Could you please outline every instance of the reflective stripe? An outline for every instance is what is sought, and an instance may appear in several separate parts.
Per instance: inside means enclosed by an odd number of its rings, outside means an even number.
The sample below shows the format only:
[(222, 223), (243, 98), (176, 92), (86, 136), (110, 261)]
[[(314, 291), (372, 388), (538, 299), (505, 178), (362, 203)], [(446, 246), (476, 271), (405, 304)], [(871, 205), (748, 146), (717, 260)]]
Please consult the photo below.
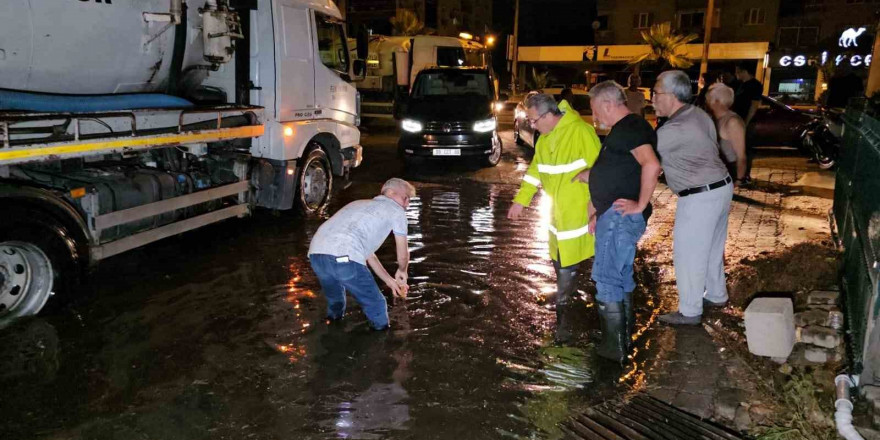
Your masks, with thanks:
[(561, 165), (552, 165), (538, 164), (537, 168), (540, 173), (551, 174), (562, 174), (574, 171), (588, 166), (587, 162), (582, 158), (575, 161), (567, 164)]
[(549, 228), (550, 232), (554, 234), (558, 240), (567, 240), (579, 237), (584, 235), (589, 232), (589, 225), (573, 230), (564, 231), (558, 232), (556, 228), (551, 225)]
[(540, 180), (536, 178), (529, 175), (524, 175), (522, 180), (533, 185), (537, 187), (541, 187), (541, 184)]

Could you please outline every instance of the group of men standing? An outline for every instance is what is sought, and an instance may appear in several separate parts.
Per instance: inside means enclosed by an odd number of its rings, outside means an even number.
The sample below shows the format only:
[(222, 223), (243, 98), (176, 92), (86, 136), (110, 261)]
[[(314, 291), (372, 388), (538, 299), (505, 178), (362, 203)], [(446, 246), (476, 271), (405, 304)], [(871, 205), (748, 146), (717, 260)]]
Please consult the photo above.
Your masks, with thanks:
[[(654, 87), (654, 108), (667, 121), (657, 130), (627, 106), (627, 93), (614, 81), (601, 82), (588, 92), (594, 120), (610, 130), (603, 142), (565, 99), (558, 102), (550, 94), (531, 94), (525, 101), (528, 122), (541, 134), (533, 158), (506, 217), (516, 221), (540, 189), (552, 200), (549, 230), (549, 250), (557, 278), (556, 308), (557, 324), (556, 340), (563, 344), (570, 341), (571, 308), (582, 263), (593, 257), (591, 276), (596, 284), (596, 300), (603, 340), (597, 354), (622, 363), (630, 351), (636, 321), (631, 299), (635, 287), (633, 267), (637, 244), (652, 213), (651, 200), (662, 168), (669, 188), (678, 195), (673, 244), (679, 303), (679, 310), (659, 317), (661, 321), (674, 325), (699, 325), (704, 306), (723, 306), (728, 301), (723, 263), (729, 209), (733, 192), (733, 180), (721, 158), (716, 130), (711, 117), (692, 104), (691, 81), (683, 71), (666, 71), (659, 76)], [(405, 211), (416, 190), (401, 179), (390, 179), (376, 198), (350, 203), (317, 229), (308, 254), (328, 302), (327, 319), (336, 321), (344, 315), (346, 290), (354, 296), (362, 306), (372, 327), (380, 330), (389, 327), (386, 303), (366, 265), (370, 266), (395, 295), (406, 296), (409, 255), (406, 242), (407, 226)], [(395, 236), (399, 268), (393, 277), (383, 267), (374, 254), (390, 232)]]
[(534, 157), (508, 213), (509, 219), (517, 219), (540, 187), (553, 202), (550, 224), (550, 251), (557, 277), (556, 311), (557, 319), (557, 342), (566, 343), (570, 338), (569, 324), (572, 296), (577, 290), (577, 272), (581, 263), (593, 257), (591, 276), (596, 285), (596, 301), (602, 335), (598, 355), (622, 362), (629, 353), (635, 326), (632, 297), (635, 287), (633, 266), (637, 243), (645, 231), (652, 209), (650, 202), (662, 168), (668, 185), (678, 196), (674, 233), (674, 260), (679, 298), (679, 310), (659, 317), (661, 321), (674, 325), (695, 325), (700, 323), (704, 306), (723, 306), (728, 301), (723, 263), (728, 215), (733, 192), (733, 182), (721, 157), (715, 125), (710, 116), (692, 104), (691, 81), (683, 71), (668, 71), (659, 76), (654, 89), (654, 106), (658, 115), (666, 118), (665, 124), (656, 131), (628, 105), (627, 92), (612, 80), (601, 83), (589, 90), (593, 119), (610, 130), (601, 144), (594, 130), (563, 100), (557, 104), (552, 96), (539, 94), (528, 97), (525, 103), (528, 122), (542, 134), (537, 143)]

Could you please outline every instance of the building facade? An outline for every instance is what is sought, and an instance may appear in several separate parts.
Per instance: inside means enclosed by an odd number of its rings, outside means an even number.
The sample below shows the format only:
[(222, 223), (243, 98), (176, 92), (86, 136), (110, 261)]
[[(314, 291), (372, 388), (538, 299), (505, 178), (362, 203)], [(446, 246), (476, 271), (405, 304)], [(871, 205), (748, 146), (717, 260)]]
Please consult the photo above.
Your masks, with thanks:
[(768, 66), (773, 73), (769, 89), (771, 95), (782, 96), (793, 102), (819, 100), (833, 76), (856, 75), (864, 80), (867, 76), (872, 59), (871, 53), (874, 38), (873, 29), (877, 19), (875, 15), (880, 8), (880, 2), (867, 0), (782, 0), (777, 31)]
[[(697, 42), (702, 42), (705, 29), (707, 1), (702, 0), (646, 1), (642, 0), (598, 0), (598, 17), (599, 27), (596, 33), (597, 44), (642, 44), (641, 31), (648, 29), (653, 24), (667, 22), (671, 23), (673, 28), (682, 34), (695, 33), (698, 37)], [(775, 37), (780, 5), (780, 0), (715, 0), (711, 41), (716, 43), (772, 41)]]
[(425, 27), (434, 30), (436, 35), (455, 36), (462, 32), (467, 32), (477, 36), (488, 34), (492, 24), (492, 0), (345, 0), (346, 19), (353, 28), (363, 25), (374, 34), (391, 35), (395, 33), (389, 20), (396, 15), (399, 10), (408, 10), (414, 13)]

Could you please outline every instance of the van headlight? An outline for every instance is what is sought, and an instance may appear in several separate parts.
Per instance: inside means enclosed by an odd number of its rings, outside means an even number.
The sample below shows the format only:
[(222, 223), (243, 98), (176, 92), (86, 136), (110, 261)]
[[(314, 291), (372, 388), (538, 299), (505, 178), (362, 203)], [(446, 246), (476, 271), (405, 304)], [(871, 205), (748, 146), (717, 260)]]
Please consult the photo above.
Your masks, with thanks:
[(504, 110), (504, 102), (500, 102), (500, 101), (494, 103), (494, 109), (496, 112), (500, 112)]
[(414, 120), (408, 119), (404, 119), (402, 122), (402, 129), (408, 132), (415, 133), (421, 132), (423, 129), (423, 125), (419, 122)]
[(497, 127), (497, 123), (495, 118), (485, 120), (476, 122), (474, 125), (473, 130), (477, 132), (489, 132), (495, 130)]

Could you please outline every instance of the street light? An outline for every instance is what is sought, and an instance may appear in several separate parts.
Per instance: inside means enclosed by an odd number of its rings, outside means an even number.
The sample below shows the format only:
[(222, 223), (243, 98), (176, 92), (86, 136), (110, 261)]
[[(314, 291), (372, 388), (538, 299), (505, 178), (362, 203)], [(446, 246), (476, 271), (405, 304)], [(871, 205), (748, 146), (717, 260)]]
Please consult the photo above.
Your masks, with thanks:
[(487, 46), (491, 47), (492, 46), (494, 45), (496, 41), (496, 37), (492, 35), (488, 35), (486, 39)]

